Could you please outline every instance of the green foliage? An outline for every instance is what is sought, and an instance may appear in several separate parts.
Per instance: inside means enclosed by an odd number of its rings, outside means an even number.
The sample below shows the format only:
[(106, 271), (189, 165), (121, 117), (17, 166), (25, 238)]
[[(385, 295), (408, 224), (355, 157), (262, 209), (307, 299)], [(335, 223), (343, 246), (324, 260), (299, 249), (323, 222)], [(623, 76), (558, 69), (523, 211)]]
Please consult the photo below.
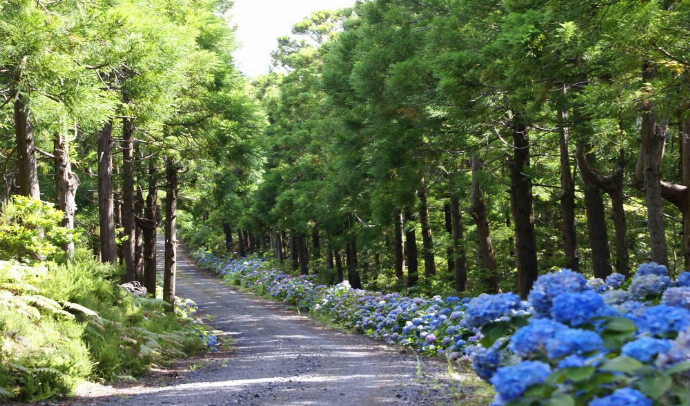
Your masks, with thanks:
[(0, 261), (0, 385), (6, 398), (20, 400), (34, 400), (69, 394), (79, 382), (88, 379), (112, 380), (125, 376), (135, 376), (147, 371), (150, 365), (199, 350), (203, 347), (198, 328), (191, 324), (191, 318), (182, 319), (167, 311), (168, 304), (161, 300), (136, 298), (118, 287), (119, 270), (111, 266), (99, 264), (90, 259), (66, 265), (45, 268), (40, 266), (28, 267)]
[(60, 246), (75, 238), (74, 232), (61, 226), (64, 215), (61, 211), (55, 209), (54, 205), (31, 199), (23, 196), (15, 195), (2, 209), (0, 213), (0, 259), (13, 259), (24, 262), (32, 262), (40, 259), (53, 258), (60, 251)]

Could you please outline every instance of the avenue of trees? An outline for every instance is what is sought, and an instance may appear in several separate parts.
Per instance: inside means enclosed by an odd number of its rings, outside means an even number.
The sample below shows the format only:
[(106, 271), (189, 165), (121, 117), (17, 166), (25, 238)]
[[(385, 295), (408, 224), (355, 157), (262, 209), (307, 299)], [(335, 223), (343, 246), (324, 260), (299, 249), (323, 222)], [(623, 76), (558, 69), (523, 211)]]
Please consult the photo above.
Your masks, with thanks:
[(186, 205), (190, 223), (225, 233), (224, 249), (232, 249), (242, 256), (255, 252), (268, 253), (303, 274), (319, 273), (332, 282), (347, 279), (354, 288), (373, 282), (375, 287), (451, 286), (458, 291), (489, 292), (512, 290), (525, 295), (540, 272), (565, 267), (600, 278), (617, 271), (625, 275), (640, 262), (654, 261), (675, 270), (690, 269), (690, 47), (690, 4), (682, 1), (599, 1), (373, 0), (356, 3), (352, 9), (315, 13), (294, 26), (293, 35), (278, 39), (272, 73), (255, 79), (253, 92), (265, 110), (269, 123), (258, 140), (266, 155), (262, 170), (255, 172), (229, 168), (211, 178), (197, 200)]
[[(152, 295), (156, 290), (156, 230), (165, 223), (165, 300), (173, 301), (176, 252), (176, 211), (178, 191), (193, 183), (192, 175), (218, 167), (239, 168), (259, 161), (259, 149), (251, 146), (265, 119), (250, 95), (247, 83), (233, 65), (234, 35), (226, 16), (232, 2), (224, 0), (59, 0), (8, 0), (0, 3), (0, 176), (2, 203), (7, 203), (14, 194), (54, 203), (64, 214), (63, 226), (80, 231), (82, 246), (89, 246), (102, 262), (123, 264), (123, 282), (141, 281)], [(63, 247), (68, 257), (74, 256), (74, 241)]]

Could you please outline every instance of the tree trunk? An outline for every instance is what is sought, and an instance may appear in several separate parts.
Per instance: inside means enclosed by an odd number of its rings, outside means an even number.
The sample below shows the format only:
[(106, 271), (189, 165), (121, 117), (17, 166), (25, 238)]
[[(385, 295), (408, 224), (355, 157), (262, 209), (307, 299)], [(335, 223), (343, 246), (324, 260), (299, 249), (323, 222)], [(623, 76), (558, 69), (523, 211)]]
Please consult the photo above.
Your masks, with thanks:
[(334, 254), (335, 258), (335, 263), (337, 278), (338, 283), (342, 283), (344, 280), (344, 274), (343, 269), (342, 258), (339, 250), (336, 250)]
[(123, 118), (123, 137), (122, 145), (123, 161), (122, 169), (123, 177), (123, 183), (121, 213), (124, 241), (122, 242), (123, 248), (123, 259), (125, 266), (125, 273), (123, 281), (128, 282), (134, 281), (136, 276), (135, 265), (135, 227), (134, 204), (135, 197), (134, 184), (134, 176), (133, 123), (131, 119)]
[(315, 260), (319, 260), (321, 255), (320, 246), (321, 245), (320, 238), (319, 225), (320, 224), (316, 223), (313, 228), (312, 233), (312, 258)]
[(143, 270), (143, 231), (142, 227), (136, 224), (136, 217), (142, 218), (144, 214), (145, 204), (143, 196), (143, 192), (141, 185), (137, 185), (137, 190), (135, 203), (134, 207), (135, 211), (135, 241), (134, 262), (135, 280), (143, 283), (144, 279)]
[(404, 258), (404, 252), (405, 252), (403, 244), (404, 244), (403, 235), (403, 218), (401, 210), (396, 210), (394, 216), (394, 239), (395, 271), (395, 275), (398, 280), (402, 282), (404, 275), (404, 267), (405, 263)]
[(163, 299), (169, 303), (174, 305), (175, 295), (176, 269), (177, 255), (176, 248), (177, 244), (176, 233), (177, 202), (178, 192), (178, 167), (169, 159), (166, 166), (166, 176), (167, 180), (166, 199), (165, 246), (165, 257), (164, 278)]
[(559, 105), (558, 117), (559, 121), (560, 172), (561, 182), (561, 199), (560, 197), (562, 220), (562, 233), (564, 252), (566, 261), (565, 267), (579, 273), (579, 259), (577, 247), (577, 241), (575, 225), (575, 185), (572, 174), (568, 144), (569, 144), (568, 114), (564, 107)]
[(478, 266), (481, 271), (482, 276), (481, 280), (487, 293), (494, 293), (498, 292), (498, 277), (496, 273), (496, 265), (495, 254), (491, 236), (486, 207), (482, 190), (480, 186), (479, 175), (482, 170), (483, 164), (481, 160), (474, 154), (472, 158), (471, 206), (470, 211), (476, 225), (478, 241)]
[(356, 237), (350, 237), (346, 250), (347, 258), (348, 280), (352, 288), (357, 289), (361, 289), (361, 283), (359, 271), (358, 266)]
[(331, 241), (327, 241), (326, 247), (327, 251), (326, 262), (326, 268), (330, 270), (334, 270), (334, 258), (332, 246), (330, 242)]
[(451, 235), (451, 241), (446, 248), (447, 266), (449, 274), (454, 274), (455, 265), (454, 264), (454, 254), (452, 234), (452, 221), (453, 223), (451, 204), (446, 202), (444, 205), (444, 212), (445, 228), (447, 232)]
[(413, 222), (412, 215), (408, 208), (405, 212), (405, 246), (404, 250), (406, 255), (406, 259), (408, 278), (408, 286), (412, 287), (416, 286), (418, 279), (418, 258), (416, 237), (415, 228)]
[(245, 247), (244, 234), (243, 230), (239, 229), (238, 230), (238, 254), (241, 258), (246, 256)]
[(305, 235), (299, 234), (296, 238), (299, 265), (300, 269), (300, 273), (303, 275), (309, 275), (309, 258), (308, 254), (307, 243)]
[[(121, 196), (119, 192), (115, 191), (113, 196), (114, 200), (114, 218), (116, 230), (119, 230), (116, 235), (121, 242), (124, 236), (122, 224), (121, 210), (122, 202)], [(122, 265), (124, 263), (124, 259), (123, 244), (121, 243), (116, 245), (116, 250), (118, 261), (118, 263)], [(116, 178), (119, 173), (115, 166), (115, 172)], [(124, 274), (122, 278), (124, 280)]]
[(453, 241), (453, 259), (455, 288), (459, 291), (465, 291), (467, 287), (467, 278), (466, 253), (464, 243), (464, 232), (462, 219), (462, 215), (460, 207), (460, 199), (454, 192), (451, 196), (451, 203), (450, 207), (452, 224), (451, 225)]
[(114, 207), (112, 177), (113, 173), (112, 156), (112, 121), (108, 121), (98, 133), (98, 184), (99, 206), (99, 225), (101, 262), (106, 263), (115, 263), (117, 258), (117, 251), (115, 241), (115, 230)]
[(625, 157), (621, 149), (619, 159), (615, 169), (611, 175), (606, 177), (595, 172), (590, 166), (588, 158), (584, 153), (586, 147), (583, 142), (579, 142), (577, 146), (577, 151), (576, 156), (583, 182), (589, 182), (594, 184), (600, 188), (610, 196), (612, 204), (612, 209), (615, 233), (616, 259), (616, 271), (627, 276), (629, 273), (629, 251), (627, 239), (627, 227), (624, 208), (623, 171), (625, 163)]
[(40, 192), (37, 169), (36, 150), (30, 111), (27, 101), (23, 94), (17, 91), (14, 101), (14, 113), (16, 146), (18, 177), (20, 194), (36, 200), (40, 200)]
[[(644, 155), (644, 178), (645, 201), (647, 207), (648, 229), (650, 238), (651, 260), (659, 264), (668, 266), (668, 256), (663, 213), (663, 204), (661, 186), (661, 161), (663, 156), (667, 131), (667, 120), (658, 120), (651, 101), (646, 100), (642, 106), (642, 147)], [(643, 65), (643, 82), (652, 82), (656, 77), (656, 69), (647, 62)]]
[(299, 263), (298, 246), (296, 234), (292, 229), (289, 236), (289, 240), (290, 262), (291, 268), (296, 271), (299, 267)]
[[(690, 118), (680, 120), (680, 129), (679, 133), (681, 150), (681, 182), (687, 189), (685, 193), (687, 202), (688, 198), (688, 190), (690, 190)], [(684, 271), (690, 271), (690, 204), (686, 204), (683, 213), (683, 230), (684, 264)]]
[(226, 221), (223, 221), (223, 228), (225, 237), (225, 241), (226, 251), (228, 252), (231, 250), (233, 241), (232, 228), (230, 224)]
[(592, 256), (592, 266), (595, 278), (604, 278), (611, 273), (610, 254), (604, 204), (600, 189), (595, 185), (583, 177), (584, 186), (585, 204), (587, 215), (588, 234)]
[(283, 248), (283, 237), (282, 233), (278, 232), (277, 234), (276, 232), (276, 240), (277, 260), (278, 258), (280, 264), (282, 264), (284, 259)]
[(538, 267), (532, 196), (532, 186), (531, 179), (528, 174), (530, 162), (530, 146), (528, 128), (521, 120), (521, 118), (516, 116), (512, 119), (511, 130), (514, 147), (511, 165), (511, 206), (515, 228), (516, 262), (518, 273), (518, 291), (521, 297), (526, 298), (534, 282), (538, 276)]
[(435, 275), (435, 262), (433, 245), (432, 234), (430, 226), (428, 205), (426, 191), (426, 185), (424, 179), (422, 179), (420, 187), (417, 193), (420, 201), (420, 221), (422, 230), (423, 250), (423, 254), (425, 266), (425, 276), (428, 277)]
[[(54, 157), (55, 171), (56, 193), (57, 209), (61, 210), (64, 214), (64, 218), (60, 224), (69, 230), (74, 230), (74, 218), (76, 210), (76, 200), (75, 202), (76, 191), (79, 185), (79, 180), (72, 170), (69, 155), (69, 135), (65, 127), (65, 131), (58, 134), (54, 141)], [(70, 261), (74, 258), (74, 243), (72, 240), (61, 247)]]
[(158, 218), (158, 183), (156, 170), (153, 161), (149, 165), (149, 175), (148, 194), (146, 200), (146, 208), (145, 223), (143, 227), (143, 237), (144, 241), (143, 245), (144, 257), (144, 284), (148, 293), (155, 298), (156, 286), (157, 262), (156, 249)]

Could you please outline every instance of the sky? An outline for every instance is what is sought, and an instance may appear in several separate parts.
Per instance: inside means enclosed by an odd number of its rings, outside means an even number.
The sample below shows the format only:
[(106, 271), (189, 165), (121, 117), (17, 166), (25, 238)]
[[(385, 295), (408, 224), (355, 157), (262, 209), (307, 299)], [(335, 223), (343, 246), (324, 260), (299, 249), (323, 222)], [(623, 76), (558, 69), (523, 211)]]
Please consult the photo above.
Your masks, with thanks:
[(231, 23), (237, 26), (236, 36), (239, 47), (233, 54), (240, 70), (249, 77), (254, 77), (268, 72), (270, 61), (270, 54), (276, 47), (278, 37), (290, 34), (292, 26), (314, 11), (336, 9), (350, 7), (354, 4), (356, 0), (236, 0), (231, 12), (232, 18)]

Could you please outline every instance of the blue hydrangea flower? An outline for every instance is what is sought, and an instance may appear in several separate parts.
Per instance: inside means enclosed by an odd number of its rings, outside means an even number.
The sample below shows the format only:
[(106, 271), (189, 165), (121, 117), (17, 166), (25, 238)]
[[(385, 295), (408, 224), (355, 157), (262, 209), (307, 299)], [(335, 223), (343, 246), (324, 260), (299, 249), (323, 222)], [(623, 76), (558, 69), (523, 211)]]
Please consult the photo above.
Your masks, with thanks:
[(556, 296), (553, 300), (551, 312), (553, 319), (561, 323), (568, 324), (572, 326), (579, 326), (587, 322), (593, 317), (597, 316), (598, 311), (604, 306), (604, 300), (599, 294), (593, 291), (586, 291), (579, 293), (566, 293)]
[(652, 401), (639, 391), (628, 387), (615, 390), (612, 395), (595, 399), (589, 402), (588, 406), (652, 406)]
[(522, 357), (526, 357), (537, 352), (544, 351), (548, 340), (554, 337), (557, 332), (567, 328), (567, 326), (549, 319), (532, 319), (528, 325), (518, 329), (512, 337), (509, 347), (515, 354)]
[(664, 276), (668, 277), (668, 270), (666, 266), (658, 264), (654, 262), (646, 263), (640, 265), (635, 273), (634, 278), (635, 278), (647, 275), (651, 275)]
[(521, 302), (520, 297), (512, 293), (494, 294), (493, 295), (483, 294), (471, 300), (465, 314), (464, 323), (471, 327), (480, 327), (488, 323), (504, 316), (509, 315), (521, 308)]
[(606, 280), (605, 284), (607, 289), (618, 289), (623, 284), (625, 280), (625, 276), (619, 273), (613, 273), (607, 277)]
[(645, 310), (641, 317), (637, 318), (635, 321), (640, 331), (649, 333), (653, 335), (663, 335), (671, 333), (677, 333), (690, 328), (690, 310), (672, 306), (662, 305), (658, 305)]
[(656, 295), (660, 294), (672, 285), (672, 281), (666, 276), (659, 276), (655, 274), (647, 274), (640, 276), (635, 276), (629, 290), (633, 297), (640, 299), (644, 299), (651, 295)]
[(602, 293), (606, 289), (606, 285), (603, 279), (599, 278), (594, 278), (587, 281), (587, 287), (596, 291), (597, 292)]
[(621, 304), (628, 301), (632, 299), (632, 295), (628, 291), (616, 289), (614, 290), (610, 290), (604, 293), (602, 297), (607, 304), (612, 305), (616, 305)]
[(524, 361), (514, 366), (499, 368), (490, 381), (498, 393), (501, 402), (506, 402), (518, 398), (532, 385), (543, 383), (551, 373), (550, 365), (537, 361)]
[[(670, 342), (671, 347), (668, 352), (660, 353), (657, 357), (655, 364), (661, 369), (665, 369), (679, 362), (690, 361), (690, 329), (686, 330), (686, 331), (679, 333), (675, 340)], [(683, 374), (686, 378), (690, 378), (690, 372), (686, 372)]]
[(641, 337), (636, 340), (625, 344), (622, 349), (622, 354), (626, 356), (634, 358), (642, 362), (646, 363), (650, 362), (653, 357), (660, 353), (664, 353), (669, 351), (671, 347), (670, 341), (665, 339), (657, 339), (649, 337)]
[(587, 359), (581, 356), (577, 355), (571, 355), (562, 360), (558, 365), (557, 369), (572, 368), (577, 368), (586, 366)]
[(690, 310), (690, 287), (678, 287), (676, 288), (670, 288), (665, 291), (662, 297), (661, 303), (666, 305), (680, 307)]
[(590, 352), (603, 350), (603, 339), (595, 332), (578, 329), (564, 329), (557, 331), (553, 338), (549, 339), (546, 346), (548, 356), (551, 358), (559, 358), (575, 354), (582, 355)]
[(587, 289), (587, 281), (585, 277), (568, 269), (564, 269), (559, 272), (546, 274), (539, 277), (535, 282), (529, 294), (528, 298), (534, 309), (535, 313), (538, 317), (549, 317), (551, 309), (552, 302), (555, 297), (563, 293), (577, 293)]
[(676, 285), (679, 287), (690, 287), (690, 272), (684, 272), (680, 274), (676, 280)]
[(473, 370), (481, 378), (488, 381), (494, 374), (500, 365), (501, 359), (499, 351), (495, 347), (487, 348), (477, 345), (475, 346), (467, 347), (465, 350), (471, 361)]

